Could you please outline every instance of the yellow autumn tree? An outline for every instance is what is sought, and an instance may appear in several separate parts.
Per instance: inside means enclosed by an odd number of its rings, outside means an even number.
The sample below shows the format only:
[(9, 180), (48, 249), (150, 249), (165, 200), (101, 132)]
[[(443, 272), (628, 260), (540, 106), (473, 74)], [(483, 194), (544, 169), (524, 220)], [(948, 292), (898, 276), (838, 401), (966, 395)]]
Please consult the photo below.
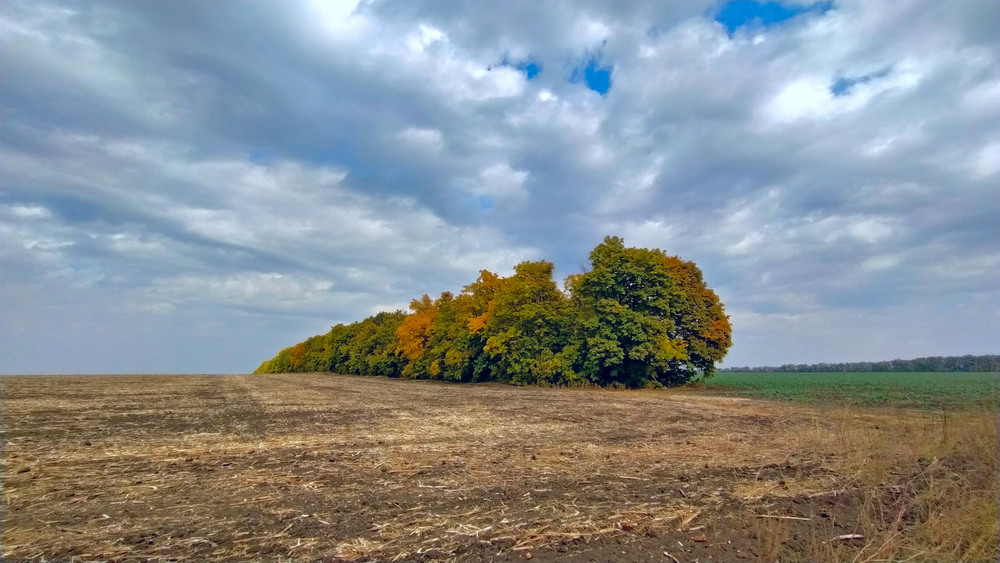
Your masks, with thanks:
[(474, 335), (481, 332), (489, 322), (493, 315), (496, 307), (496, 297), (503, 281), (499, 276), (487, 270), (481, 270), (480, 275), (476, 282), (465, 287), (465, 295), (470, 296), (467, 302), (468, 314), (467, 326)]
[[(414, 299), (410, 305), (411, 314), (404, 319), (396, 331), (396, 353), (409, 361), (408, 368), (421, 357), (431, 337), (431, 328), (438, 311), (436, 305), (426, 293), (420, 300)], [(409, 376), (405, 368), (403, 376)]]

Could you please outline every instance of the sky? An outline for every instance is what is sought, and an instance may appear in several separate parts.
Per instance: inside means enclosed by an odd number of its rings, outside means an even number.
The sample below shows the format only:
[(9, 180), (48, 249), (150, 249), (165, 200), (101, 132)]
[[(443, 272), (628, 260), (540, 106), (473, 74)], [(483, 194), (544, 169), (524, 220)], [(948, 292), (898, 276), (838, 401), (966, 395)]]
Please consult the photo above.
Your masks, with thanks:
[(248, 372), (287, 345), (381, 311), (405, 308), (414, 296), (460, 291), (484, 269), (507, 275), (520, 260), (554, 261), (558, 280), (587, 267), (587, 254), (607, 235), (620, 235), (629, 246), (659, 248), (697, 263), (726, 306), (734, 331), (727, 367), (998, 353), (1000, 303), (1000, 1), (666, 2), (273, 2), (68, 2), (3, 0), (0, 11), (0, 373)]

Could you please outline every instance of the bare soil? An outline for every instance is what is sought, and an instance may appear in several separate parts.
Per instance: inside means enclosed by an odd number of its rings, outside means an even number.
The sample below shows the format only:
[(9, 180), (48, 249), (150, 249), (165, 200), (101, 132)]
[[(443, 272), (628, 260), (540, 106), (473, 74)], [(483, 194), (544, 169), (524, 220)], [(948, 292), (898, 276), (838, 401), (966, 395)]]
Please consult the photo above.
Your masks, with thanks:
[[(31, 376), (2, 378), (2, 556), (4, 561), (427, 561), (721, 561), (852, 558), (871, 547), (871, 497), (864, 494), (854, 458), (838, 448), (837, 432), (846, 424), (869, 424), (912, 440), (930, 440), (940, 432), (941, 421), (920, 413), (856, 413), (683, 391), (629, 391), (523, 388), (495, 385), (462, 385), (329, 375), (165, 376)], [(910, 466), (887, 463), (876, 477), (882, 491), (878, 506), (900, 529), (919, 515), (906, 512)], [(981, 467), (960, 467), (957, 457), (944, 468), (981, 488), (992, 486)]]

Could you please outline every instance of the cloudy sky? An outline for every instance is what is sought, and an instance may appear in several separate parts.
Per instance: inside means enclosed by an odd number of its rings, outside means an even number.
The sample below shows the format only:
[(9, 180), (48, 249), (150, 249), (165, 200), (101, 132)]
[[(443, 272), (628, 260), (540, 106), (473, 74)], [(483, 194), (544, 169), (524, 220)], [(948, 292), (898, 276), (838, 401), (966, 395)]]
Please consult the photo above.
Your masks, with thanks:
[(246, 372), (293, 342), (379, 311), (404, 307), (413, 296), (459, 290), (483, 268), (506, 274), (522, 259), (551, 259), (560, 279), (585, 267), (587, 252), (607, 234), (621, 235), (632, 246), (658, 247), (697, 263), (733, 318), (735, 343), (725, 365), (736, 366), (999, 352), (1000, 300), (1000, 2), (839, 1), (810, 4), (700, 1), (638, 2), (69, 2), (3, 0), (0, 11), (0, 373), (75, 372)]

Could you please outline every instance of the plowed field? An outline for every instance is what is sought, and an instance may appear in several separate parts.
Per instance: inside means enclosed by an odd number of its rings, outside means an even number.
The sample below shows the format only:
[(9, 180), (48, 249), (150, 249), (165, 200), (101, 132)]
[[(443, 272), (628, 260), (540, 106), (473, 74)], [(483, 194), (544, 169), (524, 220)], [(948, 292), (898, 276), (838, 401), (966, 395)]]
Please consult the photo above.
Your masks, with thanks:
[[(448, 384), (328, 375), (166, 376), (42, 376), (2, 377), (3, 560), (218, 561), (420, 561), (630, 561), (915, 558), (993, 559), (996, 554), (996, 414), (854, 410), (788, 404), (686, 391), (619, 391)], [(995, 518), (948, 541), (935, 539), (934, 508), (968, 520)], [(927, 487), (987, 495), (985, 503), (937, 506)]]

